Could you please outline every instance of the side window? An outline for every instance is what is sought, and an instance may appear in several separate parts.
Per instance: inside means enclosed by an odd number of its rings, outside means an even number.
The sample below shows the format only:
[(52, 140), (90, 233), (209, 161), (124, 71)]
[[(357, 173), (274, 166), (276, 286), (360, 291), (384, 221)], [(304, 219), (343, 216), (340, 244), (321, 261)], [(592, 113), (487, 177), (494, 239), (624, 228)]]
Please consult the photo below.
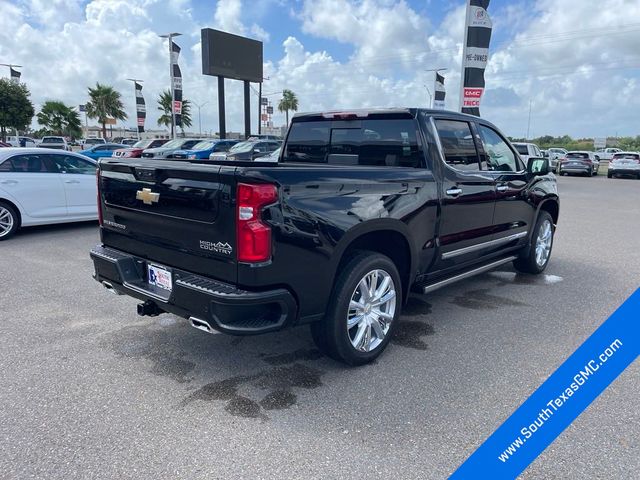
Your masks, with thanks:
[(62, 173), (73, 174), (78, 174), (95, 175), (96, 167), (92, 162), (74, 156), (66, 155), (52, 155), (59, 171)]
[(469, 124), (467, 122), (447, 120), (435, 120), (436, 128), (444, 151), (445, 161), (449, 166), (457, 170), (466, 171), (480, 171), (480, 166), (478, 160), (478, 155)]
[(9, 172), (13, 171), (13, 168), (11, 160), (5, 160), (4, 162), (0, 163), (0, 172)]
[(54, 163), (49, 160), (48, 155), (34, 154), (29, 155), (18, 155), (4, 162), (7, 163), (11, 162), (12, 169), (9, 171), (18, 172), (41, 173), (56, 173), (57, 169)]
[(186, 142), (185, 142), (181, 148), (184, 149), (191, 149), (196, 143), (200, 143), (199, 142), (198, 140), (191, 140)]
[(483, 125), (478, 125), (480, 135), (484, 150), (488, 158), (488, 169), (496, 171), (516, 172), (523, 169), (521, 163), (507, 143), (495, 130)]
[(286, 146), (283, 157), (283, 162), (294, 162), (327, 163), (326, 159), (330, 138), (330, 127), (331, 123), (326, 121), (295, 122), (291, 125), (286, 142)]

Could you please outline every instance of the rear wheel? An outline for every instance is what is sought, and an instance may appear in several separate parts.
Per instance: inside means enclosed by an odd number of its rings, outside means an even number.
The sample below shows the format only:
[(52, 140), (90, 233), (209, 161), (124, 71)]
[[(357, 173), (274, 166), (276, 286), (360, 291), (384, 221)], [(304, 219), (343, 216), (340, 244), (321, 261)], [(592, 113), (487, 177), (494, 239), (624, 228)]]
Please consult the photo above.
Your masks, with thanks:
[(19, 227), (19, 215), (14, 207), (4, 202), (0, 202), (0, 241), (8, 239), (15, 234)]
[(387, 346), (400, 315), (402, 296), (402, 287), (398, 271), (394, 263), (387, 257), (376, 252), (362, 251), (352, 257), (341, 271), (336, 281), (325, 318), (311, 325), (312, 336), (319, 349), (336, 360), (352, 365), (362, 365), (370, 362), (377, 358)]
[(611, 172), (607, 172), (607, 178), (612, 178), (612, 176), (613, 176)]
[(545, 211), (541, 211), (532, 234), (530, 248), (517, 259), (513, 263), (516, 270), (525, 273), (538, 274), (544, 271), (549, 261), (553, 244), (554, 229), (553, 222), (551, 215)]

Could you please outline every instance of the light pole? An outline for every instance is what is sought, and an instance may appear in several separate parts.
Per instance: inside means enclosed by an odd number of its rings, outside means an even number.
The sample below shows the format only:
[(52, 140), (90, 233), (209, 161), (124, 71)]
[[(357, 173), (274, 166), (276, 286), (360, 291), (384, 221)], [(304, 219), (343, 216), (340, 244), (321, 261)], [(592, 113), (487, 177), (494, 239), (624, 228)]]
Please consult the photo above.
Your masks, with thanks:
[(527, 134), (526, 139), (529, 140), (530, 131), (531, 119), (531, 113), (532, 101), (530, 98), (529, 105), (528, 119), (527, 130)]
[(201, 104), (198, 104), (194, 102), (193, 101), (194, 105), (198, 108), (198, 113), (199, 131), (199, 136), (202, 136), (201, 121), (201, 108), (210, 102), (207, 101)]
[(429, 96), (429, 101), (428, 108), (432, 108), (433, 100), (433, 96), (431, 92), (426, 84), (424, 84), (425, 89), (426, 89)]
[(134, 99), (136, 103), (136, 110), (135, 108), (136, 116), (136, 129), (137, 139), (139, 142), (140, 138), (140, 132), (139, 127), (137, 123), (138, 105), (137, 100), (137, 93), (136, 84), (141, 82), (142, 84), (143, 80), (133, 79), (129, 78), (128, 81), (132, 81), (134, 85)]
[(170, 110), (171, 108), (171, 135), (174, 139), (176, 135), (175, 130), (175, 113), (174, 104), (175, 100), (174, 93), (174, 86), (173, 63), (172, 59), (173, 53), (173, 48), (172, 50), (173, 43), (172, 38), (182, 35), (181, 33), (174, 32), (158, 36), (162, 38), (167, 38), (169, 42), (169, 57), (170, 79), (171, 101)]

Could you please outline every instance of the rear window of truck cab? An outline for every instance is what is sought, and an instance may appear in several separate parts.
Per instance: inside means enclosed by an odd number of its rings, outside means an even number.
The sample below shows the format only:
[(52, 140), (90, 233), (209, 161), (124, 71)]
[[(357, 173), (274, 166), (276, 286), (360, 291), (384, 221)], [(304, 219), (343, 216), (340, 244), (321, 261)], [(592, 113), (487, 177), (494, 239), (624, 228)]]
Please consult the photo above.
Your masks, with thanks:
[(335, 165), (417, 167), (423, 166), (422, 150), (419, 143), (415, 120), (407, 118), (399, 119), (389, 119), (381, 118), (379, 119), (299, 121), (292, 123), (285, 146), (283, 162), (325, 163)]

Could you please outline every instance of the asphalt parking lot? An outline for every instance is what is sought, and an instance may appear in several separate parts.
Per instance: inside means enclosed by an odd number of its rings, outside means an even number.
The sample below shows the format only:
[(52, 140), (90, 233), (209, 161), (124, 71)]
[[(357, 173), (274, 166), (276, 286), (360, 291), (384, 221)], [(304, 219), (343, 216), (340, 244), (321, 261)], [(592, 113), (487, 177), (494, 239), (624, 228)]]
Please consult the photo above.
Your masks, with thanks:
[[(134, 298), (113, 296), (93, 281), (88, 249), (99, 240), (95, 223), (27, 229), (0, 247), (0, 478), (23, 479), (128, 478), (179, 479), (202, 478), (446, 478), (588, 337), (640, 284), (640, 180), (596, 178), (560, 177), (561, 201), (560, 223), (547, 275), (536, 277), (517, 275), (509, 268), (483, 275), (423, 297), (412, 298), (392, 345), (375, 364), (350, 370), (318, 354), (306, 329), (246, 338), (204, 334), (174, 316), (137, 317)], [(636, 361), (529, 467), (522, 478), (637, 478), (640, 462), (640, 364)]]

